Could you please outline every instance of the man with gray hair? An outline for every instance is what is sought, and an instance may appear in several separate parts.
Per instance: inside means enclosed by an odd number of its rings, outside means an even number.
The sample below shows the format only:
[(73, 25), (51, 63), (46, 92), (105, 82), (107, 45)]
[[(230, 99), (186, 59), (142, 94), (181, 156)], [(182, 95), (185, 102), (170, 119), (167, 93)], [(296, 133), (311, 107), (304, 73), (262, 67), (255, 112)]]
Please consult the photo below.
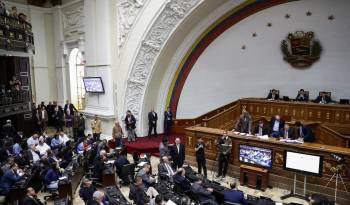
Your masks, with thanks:
[(243, 192), (238, 190), (237, 187), (237, 183), (239, 183), (235, 180), (233, 180), (230, 184), (230, 188), (232, 189), (228, 189), (224, 191), (224, 201), (226, 202), (235, 203), (243, 205), (247, 205), (247, 203), (244, 197), (244, 196)]
[(180, 138), (176, 138), (175, 140), (175, 144), (172, 147), (170, 152), (171, 158), (173, 162), (173, 168), (176, 170), (182, 166), (185, 160), (185, 147), (181, 142)]
[(93, 194), (93, 200), (88, 203), (88, 205), (101, 205), (105, 204), (103, 202), (105, 195), (102, 191), (95, 191)]

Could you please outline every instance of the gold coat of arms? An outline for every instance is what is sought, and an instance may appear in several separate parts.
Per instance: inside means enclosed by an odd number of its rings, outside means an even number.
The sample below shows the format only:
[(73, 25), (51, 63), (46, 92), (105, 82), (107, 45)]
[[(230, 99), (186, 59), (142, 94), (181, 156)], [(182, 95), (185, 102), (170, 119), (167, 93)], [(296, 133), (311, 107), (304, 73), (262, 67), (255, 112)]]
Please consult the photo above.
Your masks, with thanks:
[(314, 33), (310, 31), (310, 32), (297, 31), (294, 33), (289, 33), (286, 40), (281, 41), (281, 49), (284, 56), (284, 60), (290, 63), (293, 67), (300, 68), (306, 68), (311, 66), (315, 61), (319, 60), (322, 50), (321, 45), (319, 41), (314, 40)]

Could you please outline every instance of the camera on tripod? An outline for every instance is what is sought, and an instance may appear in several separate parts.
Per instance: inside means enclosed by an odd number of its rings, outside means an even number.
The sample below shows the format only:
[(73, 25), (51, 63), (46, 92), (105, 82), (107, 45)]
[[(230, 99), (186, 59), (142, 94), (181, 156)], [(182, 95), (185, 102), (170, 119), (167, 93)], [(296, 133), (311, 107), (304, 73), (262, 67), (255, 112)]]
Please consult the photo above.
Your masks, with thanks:
[(337, 164), (341, 164), (344, 163), (345, 160), (343, 156), (333, 153), (331, 153), (330, 156), (334, 158), (336, 160)]

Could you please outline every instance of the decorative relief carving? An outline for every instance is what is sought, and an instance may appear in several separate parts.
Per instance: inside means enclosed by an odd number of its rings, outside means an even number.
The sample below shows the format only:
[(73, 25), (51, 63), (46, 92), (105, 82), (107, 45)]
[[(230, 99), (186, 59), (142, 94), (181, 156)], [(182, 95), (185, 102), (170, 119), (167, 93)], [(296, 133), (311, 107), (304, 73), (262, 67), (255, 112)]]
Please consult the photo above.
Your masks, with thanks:
[(124, 44), (130, 31), (131, 31), (132, 27), (145, 4), (146, 4), (148, 0), (122, 0), (117, 4), (118, 24), (118, 46), (122, 48)]
[(141, 103), (145, 91), (145, 87), (147, 83), (152, 66), (163, 45), (164, 45), (166, 41), (179, 22), (181, 22), (191, 9), (198, 5), (201, 0), (171, 0), (167, 2), (165, 7), (157, 18), (148, 32), (139, 49), (137, 54), (127, 83), (126, 94), (124, 105), (124, 110), (130, 110), (134, 114), (136, 118), (139, 118)]
[(69, 37), (73, 35), (85, 33), (83, 28), (84, 24), (84, 8), (82, 4), (78, 6), (75, 9), (67, 11), (63, 11), (62, 14), (63, 29), (64, 35), (65, 37)]

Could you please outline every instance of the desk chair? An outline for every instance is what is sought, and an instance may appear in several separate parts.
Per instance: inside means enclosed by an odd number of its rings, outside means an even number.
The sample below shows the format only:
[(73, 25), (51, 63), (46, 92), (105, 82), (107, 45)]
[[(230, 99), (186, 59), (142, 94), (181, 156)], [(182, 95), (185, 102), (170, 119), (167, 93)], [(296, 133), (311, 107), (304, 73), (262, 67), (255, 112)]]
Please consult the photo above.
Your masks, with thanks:
[(52, 201), (59, 199), (58, 190), (58, 188), (48, 188), (45, 184), (42, 190), (42, 192), (49, 193), (49, 195), (45, 196), (44, 197), (45, 202), (43, 203), (47, 204), (47, 200), (54, 200)]
[(123, 165), (120, 172), (122, 182), (126, 185), (130, 184), (134, 182), (135, 168), (136, 165), (134, 164), (126, 164), (128, 165)]
[(94, 186), (103, 187), (102, 182), (103, 181), (99, 181), (101, 180), (95, 176), (93, 171), (94, 167), (93, 165), (92, 165), (88, 167), (88, 172), (84, 172), (86, 173), (84, 174), (87, 179), (91, 180)]
[(209, 199), (208, 201), (199, 201), (199, 197), (190, 190), (188, 194), (188, 195), (192, 202), (196, 203), (194, 204), (205, 205), (210, 205)]
[(321, 93), (325, 93), (326, 96), (331, 97), (331, 92), (325, 91), (320, 91), (319, 94), (320, 97)]

